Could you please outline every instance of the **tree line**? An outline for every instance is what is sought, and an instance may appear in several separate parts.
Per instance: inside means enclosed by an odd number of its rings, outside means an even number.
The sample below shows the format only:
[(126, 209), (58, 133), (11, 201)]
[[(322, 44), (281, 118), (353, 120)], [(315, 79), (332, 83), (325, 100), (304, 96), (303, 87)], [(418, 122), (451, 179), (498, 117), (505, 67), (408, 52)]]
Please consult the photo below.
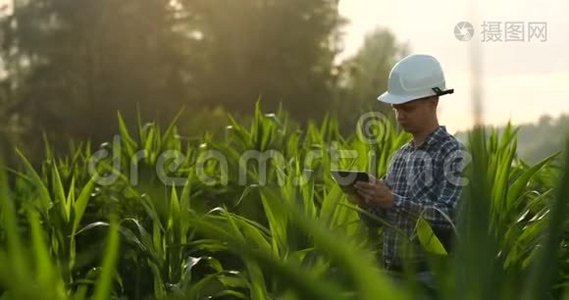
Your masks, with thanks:
[(394, 62), (406, 52), (406, 46), (398, 44), (391, 32), (380, 29), (370, 33), (358, 54), (338, 64), (337, 58), (342, 49), (343, 26), (348, 22), (338, 13), (338, 0), (298, 0), (282, 1), (260, 0), (96, 0), (14, 0), (13, 5), (2, 7), (0, 20), (1, 48), (0, 115), (3, 140), (33, 152), (43, 148), (43, 134), (56, 146), (66, 147), (70, 139), (91, 139), (94, 144), (108, 140), (117, 130), (117, 111), (121, 112), (127, 123), (134, 124), (139, 118), (145, 121), (169, 122), (185, 106), (179, 126), (195, 132), (219, 125), (226, 112), (246, 118), (259, 98), (266, 111), (276, 110), (280, 105), (298, 122), (317, 120), (328, 114), (339, 114), (342, 121), (352, 124), (359, 110), (375, 103), (374, 98), (386, 85), (389, 70)]

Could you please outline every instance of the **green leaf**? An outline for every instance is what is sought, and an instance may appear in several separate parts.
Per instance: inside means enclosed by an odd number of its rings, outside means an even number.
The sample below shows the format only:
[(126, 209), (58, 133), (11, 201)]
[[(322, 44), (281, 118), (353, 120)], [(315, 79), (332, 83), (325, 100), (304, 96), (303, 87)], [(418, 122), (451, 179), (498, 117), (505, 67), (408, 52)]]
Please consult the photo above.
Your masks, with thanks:
[(102, 264), (102, 270), (95, 286), (95, 290), (93, 300), (106, 300), (111, 298), (112, 285), (115, 275), (116, 266), (119, 254), (120, 244), (119, 226), (117, 221), (112, 217), (106, 242), (105, 255)]
[(28, 262), (25, 256), (26, 251), (23, 246), (19, 232), (16, 210), (14, 206), (14, 202), (9, 198), (8, 182), (6, 177), (5, 166), (3, 162), (3, 158), (0, 155), (0, 218), (3, 222), (1, 224), (5, 234), (6, 238), (7, 254), (9, 258), (8, 264), (2, 266), (10, 271), (12, 278), (15, 282), (26, 282), (31, 276)]
[(74, 235), (79, 227), (81, 221), (87, 207), (89, 201), (91, 197), (91, 194), (95, 185), (96, 177), (92, 177), (82, 189), (78, 197), (75, 201), (73, 207), (74, 212), (73, 219), (72, 235)]
[(137, 144), (131, 136), (129, 132), (128, 128), (120, 112), (117, 112), (117, 115), (119, 123), (119, 131), (121, 139), (122, 144), (126, 147), (126, 152), (129, 158), (133, 157), (135, 153), (137, 148)]
[(418, 238), (422, 246), (427, 252), (438, 255), (449, 255), (440, 241), (434, 233), (430, 225), (423, 217), (419, 217), (417, 221), (416, 229)]
[[(60, 212), (65, 222), (68, 223), (70, 219), (70, 213), (69, 204), (66, 197), (65, 198), (65, 193), (63, 185), (57, 166), (54, 164), (52, 164), (52, 171), (53, 187), (55, 195), (55, 200), (60, 210)], [(72, 190), (69, 191), (72, 192)]]
[(508, 207), (511, 208), (520, 197), (523, 193), (528, 183), (534, 175), (538, 172), (545, 166), (558, 156), (559, 152), (546, 158), (540, 162), (533, 166), (516, 179), (509, 189), (508, 196)]
[(46, 185), (27, 159), (25, 157), (17, 148), (16, 151), (23, 163), (28, 174), (30, 174), (32, 182), (37, 189), (39, 190), (38, 201), (40, 212), (47, 220), (49, 215), (48, 211), (53, 205), (51, 197), (48, 189)]
[(547, 228), (536, 259), (532, 263), (530, 274), (527, 276), (522, 299), (539, 299), (544, 297), (549, 291), (554, 277), (557, 272), (559, 246), (562, 239), (562, 235), (565, 230), (566, 217), (569, 213), (569, 202), (566, 200), (569, 199), (569, 139), (566, 138), (565, 147), (565, 153), (563, 170), (563, 174), (558, 184), (558, 190), (556, 196), (550, 205), (550, 215), (547, 223)]

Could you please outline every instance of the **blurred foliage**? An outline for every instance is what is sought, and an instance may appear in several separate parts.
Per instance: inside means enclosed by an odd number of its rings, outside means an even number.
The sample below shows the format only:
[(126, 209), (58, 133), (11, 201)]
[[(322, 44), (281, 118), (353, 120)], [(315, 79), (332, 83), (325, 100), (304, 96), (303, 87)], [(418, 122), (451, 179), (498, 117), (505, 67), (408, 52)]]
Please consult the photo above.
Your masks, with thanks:
[(380, 94), (387, 90), (388, 77), (391, 69), (396, 62), (402, 58), (408, 55), (408, 45), (402, 45), (398, 44), (394, 35), (386, 29), (378, 28), (366, 35), (363, 45), (359, 51), (352, 57), (343, 62), (341, 66), (342, 70), (340, 74), (337, 106), (335, 111), (339, 112), (338, 117), (342, 124), (354, 122), (359, 116), (361, 107), (364, 107), (378, 111), (387, 116), (392, 115), (391, 107), (385, 104), (375, 101)]
[(519, 151), (520, 155), (529, 162), (536, 162), (553, 153), (564, 150), (564, 144), (562, 138), (569, 128), (569, 116), (565, 115), (562, 115), (554, 119), (546, 114), (539, 119), (537, 123), (529, 124), (519, 124)]
[(189, 16), (196, 24), (191, 33), (200, 41), (199, 53), (194, 53), (201, 57), (200, 65), (192, 74), (199, 89), (196, 98), (203, 103), (220, 103), (231, 112), (250, 113), (254, 107), (255, 100), (261, 97), (266, 108), (270, 110), (277, 110), (279, 102), (283, 103), (286, 109), (299, 120), (323, 116), (332, 98), (335, 84), (335, 68), (333, 61), (340, 48), (339, 30), (345, 22), (338, 14), (337, 0), (312, 0), (270, 1), (248, 0), (235, 1), (231, 0), (180, 0), (181, 4), (187, 9)]
[(7, 74), (7, 94), (11, 101), (8, 112), (25, 117), (24, 126), (29, 127), (30, 137), (39, 137), (44, 129), (50, 136), (64, 133), (71, 137), (92, 137), (98, 140), (106, 138), (114, 129), (115, 110), (130, 112), (126, 119), (135, 118), (138, 108), (145, 117), (161, 120), (172, 119), (172, 109), (178, 109), (180, 99), (187, 98), (187, 87), (181, 71), (188, 62), (182, 51), (185, 41), (180, 39), (180, 35), (170, 30), (176, 21), (172, 18), (170, 10), (162, 1), (114, 1), (110, 0), (81, 2), (61, 0), (41, 1), (15, 1), (12, 14), (5, 16), (1, 22), (3, 38), (2, 56)]
[[(128, 125), (135, 125), (139, 115), (165, 125), (185, 106), (183, 120), (202, 119), (200, 129), (215, 129), (219, 109), (247, 119), (257, 99), (262, 99), (266, 109), (275, 110), (282, 106), (298, 121), (320, 120), (326, 115), (350, 107), (349, 122), (355, 115), (354, 107), (363, 103), (365, 97), (373, 94), (371, 84), (378, 89), (385, 86), (384, 77), (375, 77), (387, 70), (400, 53), (391, 34), (386, 32), (369, 37), (358, 59), (338, 64), (335, 59), (342, 47), (341, 30), (346, 21), (338, 14), (338, 0), (298, 0), (290, 1), (226, 0), (124, 1), (108, 0), (81, 2), (66, 0), (15, 0), (12, 5), (5, 5), (0, 16), (2, 75), (0, 81), (0, 112), (2, 133), (10, 143), (24, 149), (32, 161), (37, 161), (41, 156), (44, 132), (58, 150), (68, 150), (68, 141), (90, 138), (95, 145), (107, 139), (117, 130), (114, 120), (116, 111), (120, 111)], [(352, 73), (355, 69), (363, 66), (376, 55), (380, 58), (365, 72)], [(192, 124), (186, 135), (195, 132), (196, 124)]]
[[(558, 117), (554, 118), (548, 115), (544, 115), (535, 123), (526, 123), (517, 125), (518, 131), (518, 141), (517, 152), (522, 159), (529, 163), (536, 163), (557, 152), (564, 151), (564, 143), (562, 138), (569, 129), (569, 115), (562, 114)], [(457, 135), (461, 140), (465, 140), (467, 132), (458, 132)], [(497, 127), (499, 133), (506, 131), (506, 126)]]
[[(376, 227), (360, 221), (361, 210), (351, 204), (331, 177), (330, 170), (335, 168), (365, 170), (383, 176), (392, 155), (411, 137), (400, 132), (387, 120), (374, 120), (379, 131), (374, 140), (361, 139), (364, 128), (356, 128), (357, 135), (340, 135), (338, 120), (327, 116), (321, 123), (312, 122), (304, 128), (292, 123), (283, 110), (265, 115), (258, 105), (251, 121), (245, 125), (230, 117), (223, 138), (214, 141), (211, 134), (203, 133), (193, 141), (181, 138), (174, 122), (164, 129), (154, 122), (128, 127), (120, 115), (118, 135), (93, 153), (88, 144), (78, 143), (71, 155), (59, 155), (48, 145), (47, 155), (37, 169), (20, 153), (21, 167), (7, 170), (0, 164), (0, 296), (4, 299), (98, 299), (121, 298), (150, 299), (360, 299), (414, 299), (429, 294), (438, 299), (530, 299), (561, 298), (566, 290), (569, 273), (567, 206), (567, 168), (554, 165), (552, 157), (530, 166), (516, 156), (517, 130), (510, 126), (502, 133), (477, 129), (469, 134), (468, 148), (472, 158), (467, 169), (467, 181), (456, 227), (458, 248), (449, 254), (431, 245), (424, 245), (438, 285), (435, 290), (426, 290), (410, 278), (395, 284), (389, 280), (376, 258), (381, 252), (382, 226), (389, 226), (375, 216)], [(417, 227), (420, 236), (408, 236), (409, 240), (429, 241), (433, 231), (420, 218)], [(338, 157), (338, 151), (353, 150), (357, 156)], [(257, 154), (243, 164), (243, 155)], [(172, 160), (162, 161), (164, 154)]]

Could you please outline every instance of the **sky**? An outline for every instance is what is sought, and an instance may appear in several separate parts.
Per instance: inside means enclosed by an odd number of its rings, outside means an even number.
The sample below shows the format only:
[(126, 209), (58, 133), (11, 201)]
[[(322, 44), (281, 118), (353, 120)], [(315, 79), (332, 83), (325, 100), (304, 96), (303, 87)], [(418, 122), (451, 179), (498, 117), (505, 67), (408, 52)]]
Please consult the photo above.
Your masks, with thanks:
[[(411, 53), (421, 53), (433, 55), (440, 61), (445, 73), (447, 88), (455, 88), (454, 94), (441, 97), (439, 104), (439, 122), (453, 132), (470, 128), (473, 124), (471, 94), (472, 80), (469, 52), (474, 47), (478, 47), (480, 54), (482, 81), (483, 120), (486, 124), (502, 125), (510, 121), (515, 124), (535, 122), (544, 114), (556, 117), (564, 113), (569, 114), (569, 0), (538, 1), (534, 0), (479, 0), (474, 4), (468, 1), (446, 0), (417, 1), (405, 0), (340, 0), (340, 13), (350, 22), (344, 29), (344, 50), (340, 57), (354, 55), (361, 46), (365, 35), (377, 27), (388, 29), (394, 33), (399, 42), (408, 44)], [(505, 41), (505, 22), (521, 22), (524, 27), (524, 41)], [(471, 23), (475, 33), (469, 41), (460, 41), (454, 34), (455, 26), (462, 21)], [(499, 22), (502, 41), (485, 41), (486, 34), (482, 33), (484, 24), (498, 24), (492, 22)], [(539, 28), (546, 30), (545, 41), (534, 36), (528, 41), (531, 22), (546, 22)], [(538, 34), (539, 29), (532, 32)]]

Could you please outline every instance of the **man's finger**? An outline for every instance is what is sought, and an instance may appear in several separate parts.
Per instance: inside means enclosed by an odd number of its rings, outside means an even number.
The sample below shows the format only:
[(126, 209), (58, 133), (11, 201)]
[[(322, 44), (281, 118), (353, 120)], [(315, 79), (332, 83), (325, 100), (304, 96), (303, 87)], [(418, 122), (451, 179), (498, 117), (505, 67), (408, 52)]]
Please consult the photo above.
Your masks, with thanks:
[(377, 187), (372, 184), (366, 183), (357, 183), (357, 184), (353, 186), (359, 191), (360, 190), (368, 191), (372, 191), (376, 190)]
[(383, 181), (381, 180), (376, 182), (377, 186), (388, 188), (387, 184)]
[(375, 193), (376, 191), (375, 189), (369, 188), (358, 188), (355, 190), (359, 193), (363, 193), (368, 194)]
[(360, 195), (363, 194), (372, 194), (376, 193), (375, 190), (369, 189), (358, 189), (356, 190)]
[(373, 187), (374, 184), (369, 182), (362, 181), (359, 181), (355, 182), (354, 186), (357, 187)]
[(374, 199), (376, 194), (372, 192), (364, 191), (359, 191), (360, 196), (365, 199), (369, 202), (370, 202)]
[(369, 182), (370, 182), (374, 183), (378, 181), (379, 180), (372, 175), (370, 174), (368, 175), (369, 177)]

